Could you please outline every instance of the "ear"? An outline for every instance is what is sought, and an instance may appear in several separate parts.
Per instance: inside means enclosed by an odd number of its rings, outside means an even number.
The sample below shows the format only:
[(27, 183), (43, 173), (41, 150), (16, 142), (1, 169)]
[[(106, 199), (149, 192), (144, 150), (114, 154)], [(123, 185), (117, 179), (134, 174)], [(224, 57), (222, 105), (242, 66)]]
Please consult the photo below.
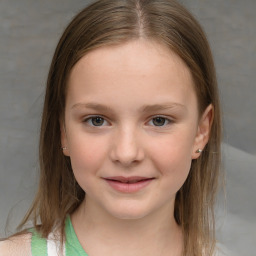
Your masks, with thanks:
[(200, 119), (198, 125), (197, 133), (195, 138), (193, 150), (192, 155), (192, 159), (197, 159), (200, 155), (201, 151), (200, 153), (199, 151), (204, 149), (205, 146), (208, 142), (210, 134), (212, 124), (214, 115), (214, 109), (211, 103), (205, 110)]
[(64, 155), (66, 156), (70, 156), (69, 153), (68, 144), (66, 131), (65, 124), (63, 120), (61, 120), (59, 121), (60, 125), (61, 139), (61, 145), (63, 152)]

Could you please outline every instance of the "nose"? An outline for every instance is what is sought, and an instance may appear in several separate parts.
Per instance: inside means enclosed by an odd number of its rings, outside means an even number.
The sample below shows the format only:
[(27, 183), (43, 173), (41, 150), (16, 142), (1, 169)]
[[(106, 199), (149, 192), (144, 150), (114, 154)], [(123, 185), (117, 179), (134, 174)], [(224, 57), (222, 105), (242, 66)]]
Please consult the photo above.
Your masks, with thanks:
[(127, 167), (131, 166), (132, 164), (141, 162), (144, 158), (144, 151), (139, 139), (134, 129), (126, 128), (127, 129), (123, 129), (116, 132), (112, 142), (112, 145), (110, 154), (111, 160), (124, 166)]

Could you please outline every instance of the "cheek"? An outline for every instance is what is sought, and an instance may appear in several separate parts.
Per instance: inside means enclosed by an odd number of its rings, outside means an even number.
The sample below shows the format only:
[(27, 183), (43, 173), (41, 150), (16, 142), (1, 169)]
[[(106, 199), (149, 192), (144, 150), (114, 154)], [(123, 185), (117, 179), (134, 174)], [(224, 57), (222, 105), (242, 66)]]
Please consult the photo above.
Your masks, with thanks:
[(159, 171), (160, 175), (164, 177), (166, 184), (167, 189), (172, 187), (173, 191), (171, 192), (177, 192), (185, 181), (189, 173), (191, 165), (191, 153), (193, 145), (193, 140), (188, 136), (179, 136), (177, 135), (173, 137), (171, 135), (170, 138), (166, 138), (163, 140), (159, 141), (150, 147), (151, 151), (150, 155), (152, 156), (152, 160), (155, 166)]
[(81, 137), (77, 136), (72, 136), (72, 138), (69, 142), (69, 149), (71, 162), (73, 171), (78, 180), (79, 179), (83, 178), (86, 174), (95, 173), (99, 170), (106, 155), (106, 148), (107, 142), (103, 138), (99, 139), (92, 136), (85, 136)]
[(152, 155), (153, 155), (153, 160), (159, 168), (163, 175), (170, 175), (175, 174), (179, 175), (183, 173), (188, 173), (191, 163), (191, 151), (186, 148), (182, 147), (181, 145), (177, 145), (173, 147), (169, 145), (165, 145), (160, 148), (155, 147), (155, 149)]

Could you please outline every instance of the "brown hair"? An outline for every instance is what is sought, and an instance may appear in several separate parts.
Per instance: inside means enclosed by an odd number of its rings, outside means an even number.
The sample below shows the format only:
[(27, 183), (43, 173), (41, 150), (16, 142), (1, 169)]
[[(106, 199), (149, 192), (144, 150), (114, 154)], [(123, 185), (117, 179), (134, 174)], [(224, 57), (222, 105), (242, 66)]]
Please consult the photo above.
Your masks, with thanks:
[(74, 177), (69, 158), (65, 157), (61, 151), (60, 128), (60, 120), (64, 115), (67, 82), (72, 68), (87, 52), (102, 46), (120, 44), (133, 39), (144, 38), (151, 40), (155, 40), (164, 44), (181, 57), (191, 71), (198, 100), (199, 111), (200, 115), (210, 103), (214, 108), (214, 117), (209, 141), (200, 158), (193, 160), (189, 176), (176, 196), (174, 215), (177, 223), (181, 226), (184, 236), (184, 255), (188, 256), (213, 255), (215, 244), (214, 213), (214, 202), (219, 177), (221, 126), (218, 92), (214, 65), (211, 51), (204, 33), (201, 27), (191, 14), (182, 6), (174, 0), (98, 0), (83, 10), (73, 19), (64, 32), (56, 49), (49, 72), (41, 127), (40, 148), (40, 165), (41, 171), (39, 189), (32, 205), (19, 227), (21, 228), (28, 220), (32, 219), (37, 230), (41, 232), (43, 237), (47, 237), (50, 231), (56, 226), (61, 228), (63, 235), (65, 217), (75, 210), (85, 197), (85, 193), (79, 186)]

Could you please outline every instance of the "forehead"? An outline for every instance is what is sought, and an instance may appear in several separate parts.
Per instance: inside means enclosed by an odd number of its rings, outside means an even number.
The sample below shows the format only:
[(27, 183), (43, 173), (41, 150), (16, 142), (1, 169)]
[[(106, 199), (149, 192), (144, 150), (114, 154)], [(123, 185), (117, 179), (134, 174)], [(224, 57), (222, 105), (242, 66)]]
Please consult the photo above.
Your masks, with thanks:
[(136, 70), (140, 75), (149, 75), (154, 70), (156, 75), (157, 71), (168, 72), (174, 70), (179, 75), (187, 77), (185, 78), (190, 78), (190, 70), (181, 58), (165, 45), (157, 41), (141, 39), (137, 39), (122, 44), (105, 46), (92, 50), (79, 60), (73, 68), (71, 72), (70, 79), (74, 78), (74, 74), (82, 70), (82, 72), (89, 68), (91, 73), (92, 71), (96, 72), (100, 69), (101, 73), (105, 71), (108, 72), (108, 69), (111, 68), (119, 71), (123, 70), (127, 72)]
[(165, 46), (157, 42), (142, 40), (135, 40), (123, 44), (112, 46), (101, 47), (90, 52), (80, 59), (71, 72), (68, 84), (67, 102), (71, 101), (83, 101), (88, 98), (103, 97), (103, 100), (113, 100), (116, 102), (121, 96), (126, 96), (127, 100), (130, 98), (134, 102), (139, 101), (144, 104), (143, 100), (159, 101), (163, 100), (182, 101), (183, 103), (195, 97), (192, 75), (189, 69), (180, 57)]

